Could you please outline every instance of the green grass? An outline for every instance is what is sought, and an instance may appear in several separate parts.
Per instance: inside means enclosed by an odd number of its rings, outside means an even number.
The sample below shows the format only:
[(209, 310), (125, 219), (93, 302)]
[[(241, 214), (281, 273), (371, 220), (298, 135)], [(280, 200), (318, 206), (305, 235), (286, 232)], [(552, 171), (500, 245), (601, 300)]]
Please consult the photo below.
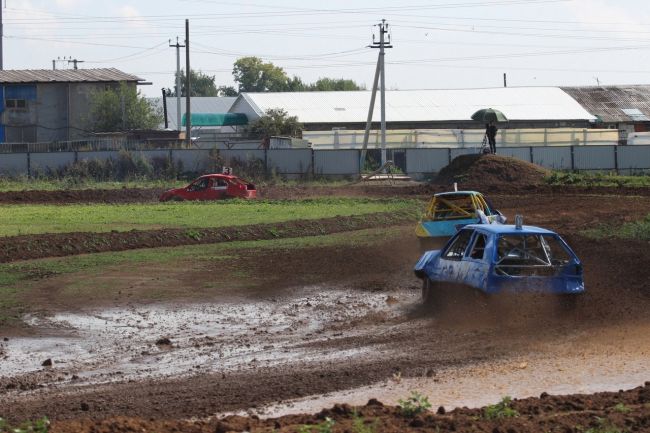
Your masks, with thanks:
[(313, 199), (276, 201), (260, 200), (252, 201), (236, 200), (209, 202), (185, 202), (111, 205), (107, 204), (33, 205), (0, 205), (0, 236), (49, 233), (126, 231), (134, 229), (140, 230), (168, 228), (202, 228), (280, 222), (301, 219), (314, 219), (338, 216), (357, 215), (380, 212), (388, 212), (422, 207), (418, 201), (407, 199), (394, 199), (386, 200), (355, 198), (317, 198)]
[(11, 426), (2, 418), (0, 418), (0, 433), (48, 433), (50, 421), (46, 418), (43, 418), (39, 420), (28, 422), (30, 421), (24, 423), (19, 426)]
[[(20, 322), (20, 317), (30, 309), (29, 300), (31, 291), (36, 283), (45, 276), (68, 276), (67, 281), (60, 294), (66, 296), (88, 296), (105, 295), (111, 292), (110, 288), (97, 283), (97, 279), (88, 279), (87, 275), (99, 275), (110, 270), (131, 268), (144, 269), (153, 267), (172, 268), (178, 267), (180, 263), (191, 260), (193, 264), (228, 260), (233, 264), (241, 254), (272, 249), (295, 250), (314, 247), (375, 245), (392, 238), (396, 239), (404, 235), (404, 228), (396, 227), (387, 228), (371, 229), (321, 236), (290, 238), (256, 241), (243, 241), (219, 244), (212, 244), (133, 250), (41, 259), (5, 264), (0, 264), (0, 326)], [(229, 279), (229, 284), (234, 285), (238, 283), (237, 279), (247, 281), (255, 276), (254, 270), (234, 268), (229, 274), (214, 276)], [(213, 281), (214, 287), (220, 287), (220, 281)], [(152, 294), (152, 299), (156, 299), (157, 294)]]
[(554, 185), (596, 186), (611, 187), (650, 187), (650, 175), (623, 176), (612, 173), (583, 173), (556, 171), (545, 179), (546, 184)]
[(614, 238), (644, 240), (650, 240), (650, 215), (647, 215), (644, 219), (637, 221), (622, 224), (617, 226), (607, 225), (603, 225), (582, 231), (582, 234), (593, 239)]

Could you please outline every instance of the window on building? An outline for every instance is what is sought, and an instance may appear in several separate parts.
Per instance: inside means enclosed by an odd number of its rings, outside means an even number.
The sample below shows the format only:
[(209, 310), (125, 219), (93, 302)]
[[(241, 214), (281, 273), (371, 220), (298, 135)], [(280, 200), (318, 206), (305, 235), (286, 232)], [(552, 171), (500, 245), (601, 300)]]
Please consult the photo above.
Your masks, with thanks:
[(27, 107), (26, 100), (24, 99), (6, 99), (5, 102), (5, 107), (9, 109), (24, 109)]

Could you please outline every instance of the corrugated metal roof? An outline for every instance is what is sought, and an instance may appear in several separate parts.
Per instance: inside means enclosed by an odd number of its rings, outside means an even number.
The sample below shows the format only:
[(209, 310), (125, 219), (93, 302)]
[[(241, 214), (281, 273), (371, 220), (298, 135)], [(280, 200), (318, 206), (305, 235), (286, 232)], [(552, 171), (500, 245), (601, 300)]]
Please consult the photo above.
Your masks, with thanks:
[(623, 110), (639, 110), (643, 116), (650, 117), (650, 85), (631, 85), (629, 86), (592, 86), (570, 87), (563, 87), (561, 88), (579, 102), (585, 109), (605, 122), (611, 123), (635, 121), (641, 119), (630, 115)]
[[(570, 96), (557, 87), (512, 87), (506, 88), (386, 91), (386, 117), (388, 122), (443, 121), (470, 120), (470, 116), (476, 111), (482, 108), (494, 108), (500, 110), (511, 120), (595, 120), (594, 116), (590, 114)], [(366, 121), (371, 93), (370, 91), (339, 91), (335, 92), (305, 92), (255, 93), (241, 94), (231, 111), (244, 112), (248, 114), (244, 104), (260, 116), (269, 108), (282, 108), (292, 116), (297, 116), (302, 123), (349, 123)], [(373, 121), (379, 121), (380, 117), (379, 95), (377, 97), (373, 117)]]
[[(237, 97), (190, 97), (191, 111), (194, 113), (228, 113), (233, 105)], [(174, 130), (179, 130), (177, 123), (177, 110), (176, 97), (167, 97), (167, 108), (168, 128)], [(150, 98), (150, 100), (154, 106), (162, 111), (162, 97)], [(186, 108), (186, 102), (185, 97), (181, 97), (181, 117), (185, 116)], [(160, 127), (165, 127), (164, 124)]]
[(0, 71), (0, 82), (5, 84), (10, 83), (36, 83), (59, 82), (110, 82), (133, 81), (133, 82), (144, 81), (144, 79), (131, 74), (126, 73), (114, 68), (99, 68), (95, 69), (89, 69), (47, 70), (4, 70)]

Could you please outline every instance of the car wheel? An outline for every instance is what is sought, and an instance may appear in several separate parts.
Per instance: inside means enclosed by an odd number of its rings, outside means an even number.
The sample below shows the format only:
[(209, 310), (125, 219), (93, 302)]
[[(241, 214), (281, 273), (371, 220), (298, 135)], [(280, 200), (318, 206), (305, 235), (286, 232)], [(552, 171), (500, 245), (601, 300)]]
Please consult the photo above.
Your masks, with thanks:
[(432, 306), (437, 304), (439, 300), (439, 285), (428, 278), (423, 279), (422, 294), (422, 300), (425, 305)]
[(184, 201), (184, 198), (180, 196), (175, 196), (177, 195), (173, 196), (168, 200), (173, 201), (178, 201), (176, 202)]

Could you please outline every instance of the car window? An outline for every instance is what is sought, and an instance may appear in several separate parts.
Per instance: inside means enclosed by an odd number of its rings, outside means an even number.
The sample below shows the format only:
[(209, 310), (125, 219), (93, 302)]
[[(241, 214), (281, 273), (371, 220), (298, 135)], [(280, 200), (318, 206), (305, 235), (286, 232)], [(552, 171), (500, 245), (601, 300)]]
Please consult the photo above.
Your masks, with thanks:
[(224, 179), (218, 178), (214, 180), (214, 184), (213, 186), (217, 188), (226, 188), (228, 184), (226, 180)]
[(466, 218), (474, 217), (475, 211), (470, 195), (463, 194), (461, 195), (448, 195), (436, 197), (434, 213), (434, 220), (442, 220)]
[(571, 259), (571, 255), (564, 245), (555, 235), (541, 234), (508, 234), (499, 236), (497, 244), (497, 255), (496, 272), (502, 275), (556, 275)]
[(443, 255), (444, 258), (452, 260), (460, 260), (463, 258), (464, 254), (467, 249), (469, 242), (473, 233), (473, 230), (465, 229), (460, 231), (456, 238), (452, 242), (446, 250)]
[(484, 256), (486, 244), (486, 237), (483, 233), (478, 233), (476, 237), (471, 251), (469, 257), (473, 259), (482, 260)]

